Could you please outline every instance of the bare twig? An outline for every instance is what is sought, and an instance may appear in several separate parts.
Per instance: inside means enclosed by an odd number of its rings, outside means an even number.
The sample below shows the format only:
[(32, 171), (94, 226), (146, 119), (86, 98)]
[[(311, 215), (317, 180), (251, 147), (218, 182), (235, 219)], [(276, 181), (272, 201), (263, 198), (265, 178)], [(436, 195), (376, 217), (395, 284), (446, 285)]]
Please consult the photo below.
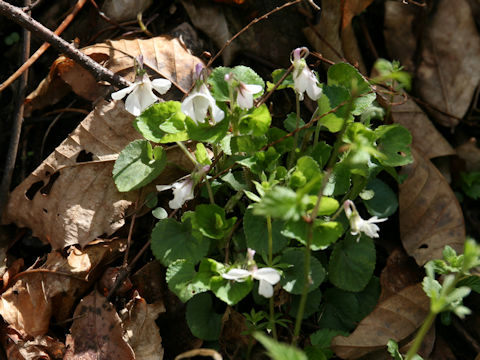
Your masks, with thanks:
[[(28, 68), (35, 62), (40, 58), (40, 57), (50, 46), (49, 42), (44, 42), (40, 47), (29, 59), (22, 64), (18, 70), (7, 79), (4, 83), (0, 84), (0, 92), (2, 91), (12, 83)], [(63, 21), (59, 26), (54, 32), (54, 34), (59, 35), (65, 30), (77, 14), (85, 4), (87, 0), (78, 0), (71, 12)]]
[[(0, 219), (2, 218), (3, 212), (7, 202), (9, 190), (13, 175), (18, 149), (23, 119), (25, 93), (28, 79), (28, 71), (23, 73), (20, 79), (15, 104), (15, 111), (9, 146), (7, 156), (5, 162), (5, 168), (0, 186)], [(23, 37), (22, 62), (26, 61), (29, 57), (30, 53), (30, 47), (31, 33), (25, 29), (23, 31)], [(26, 7), (30, 6), (31, 2), (30, 0), (26, 0), (25, 3)]]
[(41, 24), (23, 12), (20, 8), (13, 6), (2, 0), (0, 0), (0, 14), (8, 18), (29, 30), (35, 35), (41, 39), (48, 42), (54, 47), (78, 63), (83, 67), (93, 74), (96, 79), (107, 81), (118, 87), (125, 87), (131, 85), (127, 80), (102, 66), (58, 36)]
[(254, 19), (231, 38), (226, 42), (222, 48), (218, 51), (216, 55), (211, 58), (207, 64), (207, 69), (215, 61), (232, 42), (252, 26), (258, 22), (267, 18), (271, 15), (287, 7), (300, 3), (303, 0), (295, 0), (286, 3), (281, 6), (277, 7), (265, 14), (260, 17)]

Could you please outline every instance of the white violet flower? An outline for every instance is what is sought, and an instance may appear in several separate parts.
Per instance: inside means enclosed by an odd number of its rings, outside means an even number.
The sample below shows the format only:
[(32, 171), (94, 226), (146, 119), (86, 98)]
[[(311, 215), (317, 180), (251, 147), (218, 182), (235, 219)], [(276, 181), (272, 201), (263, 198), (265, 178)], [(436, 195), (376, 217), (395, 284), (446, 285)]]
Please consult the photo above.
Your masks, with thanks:
[(120, 90), (111, 94), (112, 99), (119, 100), (123, 98), (128, 94), (128, 96), (125, 102), (125, 109), (135, 116), (139, 116), (143, 111), (159, 99), (153, 92), (152, 89), (154, 89), (163, 95), (171, 88), (171, 82), (166, 79), (156, 79), (150, 82), (148, 75), (144, 74), (141, 80), (138, 80), (133, 84), (126, 88)]
[(294, 68), (293, 73), (294, 87), (295, 91), (299, 94), (299, 99), (302, 100), (304, 99), (304, 92), (306, 91), (309, 98), (315, 101), (321, 97), (322, 93), (322, 89), (318, 86), (318, 82), (316, 77), (314, 73), (309, 69), (304, 58), (301, 57), (301, 51), (309, 51), (305, 48), (298, 48), (293, 51), (293, 64)]
[(210, 170), (210, 166), (206, 165), (200, 169), (195, 171), (191, 174), (180, 179), (172, 184), (168, 185), (156, 185), (157, 191), (163, 191), (173, 189), (173, 193), (174, 197), (169, 203), (169, 207), (172, 209), (180, 209), (186, 201), (194, 199), (194, 187), (203, 177)]
[(245, 110), (249, 109), (253, 107), (253, 95), (257, 94), (263, 90), (262, 86), (253, 84), (251, 85), (240, 82), (237, 88), (237, 103), (240, 108)]
[(279, 272), (276, 269), (268, 267), (257, 269), (256, 267), (251, 271), (244, 269), (231, 269), (226, 273), (221, 276), (228, 280), (233, 280), (239, 282), (245, 281), (248, 277), (252, 276), (254, 279), (259, 280), (259, 288), (258, 290), (259, 294), (267, 298), (273, 297), (273, 285), (279, 282), (281, 277)]
[(375, 223), (383, 222), (387, 220), (387, 218), (378, 218), (376, 215), (365, 221), (359, 214), (356, 208), (354, 203), (350, 200), (346, 200), (343, 205), (346, 216), (349, 220), (351, 229), (350, 231), (352, 235), (356, 235), (362, 233), (372, 238), (377, 238), (379, 237), (378, 233), (380, 229)]
[(204, 123), (209, 109), (213, 122), (217, 123), (224, 119), (225, 114), (216, 104), (215, 100), (208, 89), (205, 83), (200, 84), (202, 85), (196, 87), (189, 96), (184, 99), (181, 105), (181, 110), (184, 114), (188, 116), (197, 123)]

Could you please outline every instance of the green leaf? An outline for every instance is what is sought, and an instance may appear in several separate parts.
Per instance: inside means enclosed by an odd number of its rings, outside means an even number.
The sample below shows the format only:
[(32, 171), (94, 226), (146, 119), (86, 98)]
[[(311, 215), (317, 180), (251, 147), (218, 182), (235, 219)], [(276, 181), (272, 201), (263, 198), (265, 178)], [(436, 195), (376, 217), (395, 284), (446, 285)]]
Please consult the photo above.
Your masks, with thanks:
[[(277, 69), (272, 72), (272, 81), (274, 82), (267, 82), (267, 91), (271, 91), (275, 85), (277, 83), (278, 83), (285, 73), (287, 71), (284, 69)], [(278, 90), (287, 88), (288, 87), (293, 88), (294, 86), (293, 75), (291, 72), (276, 89)]]
[(392, 339), (390, 339), (387, 344), (387, 348), (388, 352), (394, 360), (403, 360), (403, 358), (400, 352), (399, 353), (398, 344)]
[(297, 160), (295, 170), (291, 176), (290, 186), (294, 189), (297, 189), (306, 185), (306, 184), (314, 179), (318, 179), (315, 185), (309, 189), (308, 194), (317, 194), (320, 189), (322, 185), (321, 181), (321, 176), (322, 172), (319, 165), (312, 157), (308, 156), (303, 156)]
[[(273, 145), (275, 149), (279, 154), (283, 154), (292, 151), (294, 146), (294, 138), (290, 136), (285, 138), (281, 141)], [(267, 131), (267, 136), (269, 144), (273, 143), (287, 135), (287, 132), (278, 128), (272, 127)]]
[(196, 146), (195, 156), (197, 161), (201, 164), (204, 165), (211, 165), (212, 163), (209, 156), (207, 151), (203, 143), (197, 143)]
[(368, 211), (372, 216), (376, 216), (380, 218), (385, 218), (390, 216), (396, 212), (398, 207), (398, 202), (396, 193), (385, 183), (381, 180), (377, 178), (372, 178), (374, 179), (370, 180), (366, 187), (367, 190), (372, 190), (374, 194), (373, 198), (363, 201)]
[(308, 200), (307, 196), (302, 197), (299, 199), (294, 191), (286, 187), (276, 186), (266, 193), (262, 198), (260, 202), (254, 205), (253, 209), (254, 209), (253, 213), (256, 215), (269, 216), (284, 220), (298, 220), (304, 213)]
[(133, 125), (146, 139), (158, 143), (164, 143), (188, 140), (188, 136), (185, 130), (185, 120), (186, 116), (181, 112), (181, 103), (177, 101), (166, 101), (168, 102), (157, 103), (149, 107), (139, 116), (135, 119)]
[(236, 221), (236, 217), (226, 219), (225, 210), (222, 208), (214, 204), (206, 204), (204, 205), (198, 205), (195, 209), (192, 226), (199, 231), (205, 236), (214, 239), (221, 239), (228, 235)]
[(238, 282), (231, 280), (227, 280), (220, 276), (213, 276), (210, 281), (210, 287), (214, 294), (220, 299), (226, 303), (231, 306), (237, 303), (250, 293), (253, 287), (253, 280), (249, 278), (243, 282)]
[(229, 185), (232, 189), (236, 191), (240, 191), (245, 190), (249, 188), (245, 181), (243, 172), (239, 171), (233, 172), (229, 172), (220, 178)]
[(220, 335), (222, 323), (222, 315), (215, 312), (212, 305), (211, 295), (208, 293), (203, 293), (194, 297), (187, 303), (186, 310), (186, 320), (192, 334), (196, 337), (204, 340), (213, 341), (218, 339)]
[(384, 158), (378, 158), (380, 163), (385, 166), (402, 166), (411, 163), (413, 160), (411, 153), (410, 145), (412, 141), (412, 137), (409, 131), (401, 125), (396, 124), (392, 125), (386, 125), (378, 127), (375, 132), (377, 139), (378, 150), (386, 157)]
[(152, 215), (156, 218), (160, 220), (164, 219), (168, 217), (168, 213), (167, 212), (164, 208), (160, 207), (156, 208), (157, 209), (152, 210)]
[(353, 115), (359, 115), (369, 107), (372, 102), (376, 99), (376, 95), (372, 90), (369, 84), (358, 71), (358, 70), (349, 64), (345, 63), (338, 63), (330, 67), (327, 74), (327, 81), (328, 85), (332, 85), (341, 86), (348, 90), (351, 95), (353, 90), (358, 97), (354, 101), (352, 112)]
[[(281, 280), (281, 283), (283, 287), (287, 292), (298, 295), (302, 293), (305, 282), (305, 253), (302, 249), (294, 248), (289, 248), (284, 253), (280, 262), (291, 265), (284, 271), (284, 275)], [(309, 285), (309, 292), (315, 290), (322, 283), (325, 278), (325, 271), (322, 265), (316, 258), (312, 256), (309, 277), (311, 281)]]
[(250, 135), (244, 135), (242, 136), (233, 136), (230, 141), (231, 151), (234, 154), (242, 154), (244, 153), (248, 155), (255, 155), (261, 148), (267, 144), (267, 140), (266, 136), (257, 137)]
[(250, 169), (254, 173), (259, 175), (265, 172), (271, 172), (275, 170), (277, 166), (277, 161), (280, 157), (280, 154), (276, 152), (275, 147), (268, 147), (267, 151), (263, 151), (255, 152), (253, 156), (249, 156), (236, 162)]
[(195, 271), (195, 263), (180, 258), (169, 265), (166, 272), (166, 279), (169, 289), (177, 295), (182, 302), (186, 302), (197, 294), (210, 290), (209, 281), (210, 283), (210, 277), (203, 276)]
[[(209, 77), (208, 82), (212, 86), (211, 92), (213, 97), (218, 101), (224, 102), (230, 100), (230, 96), (229, 85), (225, 80), (225, 75), (231, 73), (234, 75), (234, 79), (242, 82), (249, 85), (253, 85), (253, 84), (262, 86), (263, 89), (265, 86), (263, 79), (250, 68), (245, 66), (237, 66), (232, 69), (227, 67), (218, 67), (214, 69)], [(256, 97), (260, 96), (259, 93)]]
[[(323, 250), (336, 241), (343, 233), (343, 226), (338, 222), (325, 222), (321, 220), (316, 220), (314, 226), (311, 247), (313, 251)], [(302, 220), (297, 221), (289, 221), (282, 232), (283, 235), (297, 240), (304, 245), (307, 245), (308, 224)]]
[(331, 151), (332, 151), (332, 147), (325, 142), (324, 141), (320, 141), (320, 142), (316, 144), (312, 151), (311, 156), (319, 163), (321, 168), (325, 167), (330, 157)]
[(185, 121), (189, 138), (193, 140), (206, 142), (211, 143), (219, 143), (224, 137), (227, 133), (229, 125), (228, 119), (226, 118), (214, 125), (206, 122), (197, 124), (191, 119), (188, 116)]
[(333, 356), (333, 352), (330, 348), (331, 344), (331, 340), (335, 337), (339, 335), (348, 336), (348, 333), (342, 331), (323, 328), (317, 331), (310, 335), (310, 342), (314, 347), (319, 349), (329, 358)]
[(338, 288), (349, 291), (362, 291), (371, 279), (375, 267), (376, 255), (374, 243), (372, 239), (366, 236), (362, 236), (357, 240), (358, 237), (348, 234), (344, 240), (336, 244), (331, 255), (329, 265), (329, 279)]
[[(259, 254), (264, 255), (268, 255), (268, 236), (267, 221), (266, 217), (254, 215), (252, 208), (248, 208), (244, 213), (243, 226), (248, 248), (254, 249)], [(283, 249), (288, 243), (288, 239), (280, 233), (284, 223), (278, 220), (274, 220), (272, 223), (273, 254), (277, 253)]]
[(269, 355), (271, 359), (276, 360), (308, 360), (306, 355), (299, 349), (290, 345), (278, 342), (272, 338), (269, 337), (259, 332), (257, 332), (253, 335), (257, 341), (258, 341), (266, 348)]
[(324, 304), (322, 310), (322, 316), (318, 323), (319, 327), (349, 332), (353, 330), (362, 319), (372, 311), (377, 304), (378, 298), (380, 294), (380, 286), (378, 278), (373, 277), (371, 281), (363, 291), (359, 292), (352, 292), (346, 291), (336, 288), (329, 288), (324, 293)]
[(241, 134), (246, 134), (256, 136), (260, 136), (265, 135), (269, 128), (271, 123), (271, 116), (267, 106), (264, 104), (257, 108), (253, 108), (253, 110), (248, 113), (240, 118), (238, 128)]
[[(318, 121), (331, 132), (334, 133), (340, 131), (346, 118), (349, 119), (346, 121), (353, 121), (353, 116), (348, 113), (348, 101), (350, 97), (348, 90), (342, 87), (338, 86), (323, 85), (323, 95), (318, 100), (318, 111), (319, 115), (322, 115)], [(331, 111), (342, 103), (345, 103), (332, 113), (328, 113)]]
[[(321, 289), (315, 289), (308, 294), (306, 303), (304, 311), (303, 319), (305, 319), (316, 313), (319, 309), (322, 297)], [(298, 311), (300, 302), (301, 296), (297, 295), (292, 297), (291, 305), (289, 315), (296, 319)]]
[(460, 174), (461, 178), (461, 187), (463, 192), (469, 197), (476, 200), (480, 197), (480, 171), (475, 171), (471, 172), (463, 172)]
[(209, 246), (209, 241), (202, 237), (196, 237), (192, 235), (192, 230), (189, 221), (181, 223), (173, 219), (163, 219), (158, 221), (151, 234), (151, 247), (154, 255), (163, 265), (168, 266), (173, 262), (179, 259), (185, 259), (195, 263), (201, 260), (207, 254)]
[(135, 140), (126, 146), (121, 152), (115, 163), (113, 171), (113, 178), (117, 187), (120, 192), (128, 192), (142, 187), (148, 184), (156, 178), (162, 172), (166, 165), (166, 153), (161, 146), (153, 148), (151, 144), (146, 140)]

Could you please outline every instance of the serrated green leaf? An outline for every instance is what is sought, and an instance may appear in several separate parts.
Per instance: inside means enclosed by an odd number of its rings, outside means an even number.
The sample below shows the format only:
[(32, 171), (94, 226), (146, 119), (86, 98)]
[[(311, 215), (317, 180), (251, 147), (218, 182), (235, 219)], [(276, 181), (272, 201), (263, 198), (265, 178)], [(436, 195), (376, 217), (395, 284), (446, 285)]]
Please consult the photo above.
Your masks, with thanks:
[(253, 208), (254, 209), (253, 213), (256, 215), (269, 216), (287, 221), (290, 220), (298, 220), (304, 213), (308, 200), (306, 196), (302, 198), (298, 199), (297, 194), (292, 190), (288, 188), (280, 186), (276, 186), (265, 194), (259, 203), (255, 204)]
[(219, 143), (224, 137), (227, 133), (229, 125), (228, 119), (226, 118), (214, 125), (207, 123), (200, 123), (198, 124), (188, 117), (185, 120), (187, 131), (189, 138), (193, 140), (206, 142), (211, 143)]
[(327, 82), (329, 86), (333, 85), (337, 86), (341, 86), (348, 90), (351, 95), (353, 90), (358, 97), (354, 101), (352, 112), (353, 115), (359, 115), (368, 108), (369, 105), (376, 99), (376, 95), (373, 91), (369, 84), (358, 71), (358, 70), (349, 64), (345, 63), (338, 63), (330, 67), (327, 73)]
[(186, 310), (186, 320), (192, 334), (196, 337), (204, 340), (213, 341), (218, 339), (220, 335), (222, 323), (222, 315), (215, 312), (212, 305), (211, 295), (208, 293), (203, 293), (194, 297), (187, 303)]
[[(280, 262), (291, 265), (284, 271), (284, 275), (281, 280), (282, 287), (288, 292), (294, 294), (301, 294), (303, 290), (305, 281), (304, 282), (305, 276), (305, 253), (302, 249), (294, 248), (290, 248), (285, 251)], [(311, 281), (309, 285), (309, 292), (315, 290), (322, 283), (325, 278), (325, 270), (321, 264), (316, 258), (312, 256), (309, 277)]]
[(169, 265), (166, 272), (166, 279), (169, 289), (177, 295), (182, 302), (186, 302), (196, 295), (203, 292), (210, 290), (209, 281), (210, 283), (210, 277), (201, 276), (203, 274), (195, 272), (195, 263), (180, 258)]
[(164, 143), (188, 140), (188, 136), (185, 130), (185, 120), (186, 116), (181, 112), (181, 103), (177, 101), (166, 101), (168, 102), (156, 103), (148, 108), (139, 116), (135, 119), (133, 125), (146, 139), (158, 143)]
[(466, 286), (470, 288), (474, 291), (478, 293), (480, 293), (480, 276), (476, 275), (471, 275), (473, 276), (469, 276), (463, 279), (458, 282), (457, 286), (461, 287), (462, 286)]
[[(338, 222), (325, 222), (320, 220), (316, 220), (314, 225), (313, 234), (311, 245), (311, 250), (316, 251), (323, 250), (336, 241), (343, 233), (343, 226)], [(297, 221), (290, 221), (286, 224), (282, 234), (286, 236), (297, 240), (304, 245), (307, 245), (308, 224), (302, 220)]]
[(166, 153), (161, 146), (153, 148), (151, 144), (146, 140), (135, 140), (129, 144), (123, 149), (115, 163), (113, 171), (113, 178), (119, 192), (128, 192), (143, 187), (155, 179), (162, 172), (166, 165)]
[(192, 235), (192, 230), (189, 222), (180, 223), (173, 219), (163, 219), (158, 221), (151, 234), (151, 247), (154, 255), (163, 265), (167, 266), (179, 259), (185, 259), (195, 263), (201, 260), (207, 254), (209, 246), (209, 241), (202, 237), (196, 237)]
[(370, 180), (366, 187), (366, 189), (373, 191), (374, 196), (368, 200), (363, 200), (364, 203), (368, 211), (372, 216), (376, 216), (380, 218), (386, 218), (392, 215), (397, 211), (398, 207), (398, 201), (396, 193), (385, 183), (381, 179), (375, 178)]
[(211, 165), (212, 163), (209, 156), (207, 151), (203, 143), (197, 143), (196, 146), (195, 156), (197, 161), (201, 164), (204, 165)]
[(377, 150), (385, 156), (378, 159), (380, 163), (385, 166), (402, 166), (411, 163), (413, 160), (410, 145), (412, 141), (412, 137), (409, 131), (401, 125), (395, 124), (393, 125), (386, 125), (378, 127), (375, 131), (375, 134), (377, 138)]
[[(243, 221), (243, 226), (248, 248), (254, 249), (259, 254), (264, 255), (268, 255), (268, 236), (267, 221), (266, 217), (253, 215), (253, 209), (250, 208), (245, 211)], [(278, 220), (272, 220), (272, 226), (273, 254), (277, 253), (283, 249), (287, 245), (288, 239), (281, 234), (284, 223)]]
[[(290, 136), (285, 138), (281, 141), (273, 145), (277, 153), (282, 154), (292, 151), (294, 146), (294, 138)], [(287, 132), (278, 128), (272, 127), (267, 131), (267, 136), (269, 144), (273, 143), (287, 135)]]
[(372, 239), (366, 236), (361, 236), (357, 242), (357, 236), (349, 235), (342, 241), (337, 243), (334, 248), (329, 261), (329, 279), (338, 288), (349, 291), (362, 291), (371, 279), (375, 267), (376, 257), (375, 247)]
[[(324, 85), (323, 86), (323, 95), (318, 100), (318, 114), (322, 116), (317, 120), (330, 131), (334, 133), (340, 131), (342, 128), (346, 117), (348, 121), (353, 121), (353, 116), (347, 113), (348, 111), (348, 106), (347, 102), (350, 97), (348, 90), (339, 86)], [(338, 106), (339, 108), (333, 112), (329, 113), (331, 111)], [(339, 105), (343, 103), (343, 105), (339, 106)]]
[[(233, 68), (223, 67), (218, 67), (213, 70), (209, 77), (208, 82), (212, 88), (211, 92), (213, 97), (218, 101), (222, 101), (222, 102), (230, 100), (229, 84), (225, 80), (225, 74), (233, 74), (235, 80), (240, 81), (248, 85), (261, 85), (263, 90), (265, 86), (263, 79), (250, 68), (245, 66), (237, 66)], [(256, 95), (259, 96), (260, 94)]]
[(239, 119), (238, 129), (241, 134), (246, 134), (256, 136), (261, 136), (265, 135), (269, 128), (271, 123), (271, 117), (270, 112), (265, 104), (261, 105), (261, 106), (250, 111)]
[(202, 205), (198, 205), (195, 210), (192, 225), (195, 229), (201, 232), (205, 236), (214, 239), (221, 239), (228, 235), (236, 221), (236, 217), (226, 219), (225, 210), (217, 205), (213, 204), (206, 204)]
[(233, 136), (230, 141), (231, 150), (233, 154), (241, 154), (252, 155), (256, 154), (259, 150), (267, 144), (267, 140), (266, 136), (260, 136), (260, 137), (249, 135), (243, 135), (241, 136)]
[(246, 279), (244, 282), (238, 282), (231, 280), (227, 280), (220, 276), (213, 276), (210, 281), (210, 287), (216, 297), (217, 297), (226, 303), (231, 306), (237, 303), (250, 293), (253, 287), (253, 282), (251, 278)]

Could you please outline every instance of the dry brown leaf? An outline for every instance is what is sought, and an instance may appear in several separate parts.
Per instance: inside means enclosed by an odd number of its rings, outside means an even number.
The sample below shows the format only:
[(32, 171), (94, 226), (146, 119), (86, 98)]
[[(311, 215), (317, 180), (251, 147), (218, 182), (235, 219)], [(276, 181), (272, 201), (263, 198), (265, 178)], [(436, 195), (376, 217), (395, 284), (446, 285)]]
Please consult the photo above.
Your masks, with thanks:
[[(144, 64), (146, 69), (150, 75), (162, 76), (168, 79), (183, 93), (189, 90), (193, 82), (194, 66), (202, 61), (190, 54), (181, 41), (164, 36), (147, 39), (123, 40), (111, 41), (97, 44), (81, 49), (86, 54), (112, 71), (121, 75), (131, 81), (134, 81), (133, 58), (143, 54)], [(57, 103), (71, 88), (77, 94), (91, 101), (106, 94), (105, 86), (97, 83), (92, 75), (71, 60), (63, 56), (57, 59), (52, 66), (50, 73), (38, 88), (27, 97), (25, 113), (27, 117), (34, 110)], [(171, 90), (163, 97), (167, 99), (178, 98), (180, 92)]]
[(405, 339), (415, 331), (423, 322), (429, 310), (429, 306), (430, 302), (423, 290), (421, 284), (417, 284), (406, 288), (377, 305), (375, 309), (365, 318), (358, 325), (354, 332), (347, 337), (337, 336), (332, 341), (332, 349), (337, 355), (343, 359), (356, 359), (367, 354), (386, 348), (387, 342), (391, 339), (399, 342)]
[(395, 248), (390, 254), (387, 260), (387, 262), (380, 275), (381, 293), (379, 300), (379, 303), (397, 293), (406, 287), (421, 282), (424, 275), (424, 273), (422, 269), (418, 267), (414, 260), (406, 254), (404, 250), (400, 248)]
[(102, 10), (108, 18), (116, 22), (123, 22), (129, 20), (136, 19), (138, 13), (141, 13), (148, 8), (151, 4), (153, 0), (106, 0), (102, 6)]
[[(450, 0), (440, 0), (438, 4), (431, 23), (428, 27), (422, 42), (424, 46), (421, 52), (421, 61), (417, 70), (417, 88), (423, 99), (437, 108), (458, 118), (462, 118), (467, 111), (480, 79), (480, 36), (477, 29), (468, 0), (457, 0), (454, 7)], [(444, 126), (452, 127), (457, 124), (458, 120), (444, 115), (436, 111), (431, 114)]]
[[(34, 236), (51, 244), (53, 249), (60, 249), (70, 245), (79, 244), (83, 247), (96, 238), (105, 234), (110, 235), (124, 225), (127, 210), (138, 197), (138, 191), (123, 193), (118, 192), (112, 177), (113, 164), (119, 153), (130, 142), (141, 137), (132, 124), (134, 117), (123, 109), (123, 102), (102, 102), (89, 114), (67, 139), (63, 141), (45, 161), (11, 193), (3, 219), (7, 223), (14, 222), (19, 226), (31, 228)], [(187, 169), (191, 168), (191, 164), (179, 149), (175, 148), (167, 151), (167, 160)], [(167, 167), (160, 177), (160, 181), (168, 184), (182, 175), (177, 168)], [(85, 158), (93, 160), (85, 162)]]
[(409, 177), (399, 186), (399, 196), (400, 232), (402, 243), (407, 253), (415, 258), (418, 265), (422, 266), (429, 260), (441, 258), (445, 245), (451, 246), (458, 252), (462, 252), (465, 239), (465, 225), (462, 210), (455, 195), (446, 180), (431, 162), (420, 155), (412, 148), (414, 162), (404, 167), (401, 172)]
[(146, 264), (131, 277), (131, 280), (135, 288), (144, 299), (149, 303), (156, 303), (164, 300), (165, 294), (169, 291), (164, 281), (165, 277), (165, 269), (156, 259)]
[(250, 340), (248, 336), (244, 334), (247, 330), (245, 315), (244, 316), (230, 307), (228, 307), (225, 312), (222, 319), (222, 326), (220, 338), (220, 345), (223, 353), (230, 354), (236, 354), (242, 348), (247, 348), (249, 344)]
[(0, 316), (22, 335), (38, 336), (46, 334), (50, 323), (50, 319), (53, 315), (57, 321), (63, 321), (70, 317), (74, 305), (78, 300), (99, 276), (99, 271), (103, 270), (104, 264), (109, 263), (119, 255), (125, 244), (124, 240), (119, 239), (106, 243), (102, 243), (86, 247), (83, 252), (72, 247), (67, 258), (63, 257), (61, 253), (56, 251), (49, 254), (45, 263), (39, 269), (31, 269), (17, 275), (15, 284), (0, 297)]
[(414, 58), (417, 45), (417, 36), (415, 27), (419, 27), (422, 23), (420, 16), (423, 12), (421, 7), (416, 6), (412, 4), (409, 5), (396, 0), (385, 1), (385, 10), (384, 29), (385, 45), (391, 58), (400, 61), (401, 65), (409, 72), (415, 72)]
[(103, 296), (96, 291), (94, 291), (80, 301), (73, 316), (74, 320), (70, 330), (71, 334), (67, 335), (66, 344), (68, 347), (64, 360), (135, 360), (135, 355), (132, 349), (123, 338), (123, 332), (120, 319), (113, 305)]
[(2, 275), (3, 285), (2, 292), (6, 290), (11, 284), (10, 285), (10, 281), (24, 266), (24, 260), (25, 259), (21, 258), (20, 259), (16, 259), (8, 268), (6, 272)]
[(176, 360), (188, 359), (193, 358), (199, 356), (206, 357), (210, 357), (214, 360), (221, 360), (224, 358), (218, 352), (212, 349), (208, 349), (201, 348), (197, 349), (190, 350), (176, 356), (175, 359)]
[(49, 336), (39, 336), (31, 340), (25, 341), (11, 329), (7, 329), (9, 341), (7, 343), (5, 350), (7, 356), (9, 360), (46, 360), (63, 359), (65, 352), (65, 345), (60, 341)]
[(162, 345), (162, 340), (159, 329), (155, 322), (159, 314), (165, 312), (165, 308), (162, 301), (152, 304), (148, 304), (136, 291), (133, 298), (127, 305), (121, 317), (123, 322), (123, 326), (127, 339), (128, 343), (134, 351), (136, 360), (162, 360), (164, 352)]
[(465, 171), (469, 172), (476, 171), (480, 171), (480, 150), (478, 146), (477, 138), (471, 138), (461, 145), (456, 148), (456, 152), (459, 158), (465, 162)]
[(455, 151), (444, 137), (436, 129), (428, 117), (414, 101), (410, 97), (405, 98), (402, 96), (398, 95), (393, 98), (393, 103), (399, 104), (391, 107), (391, 115), (393, 122), (397, 123), (405, 127), (411, 132), (413, 140), (412, 145), (424, 158), (428, 159), (455, 154)]

